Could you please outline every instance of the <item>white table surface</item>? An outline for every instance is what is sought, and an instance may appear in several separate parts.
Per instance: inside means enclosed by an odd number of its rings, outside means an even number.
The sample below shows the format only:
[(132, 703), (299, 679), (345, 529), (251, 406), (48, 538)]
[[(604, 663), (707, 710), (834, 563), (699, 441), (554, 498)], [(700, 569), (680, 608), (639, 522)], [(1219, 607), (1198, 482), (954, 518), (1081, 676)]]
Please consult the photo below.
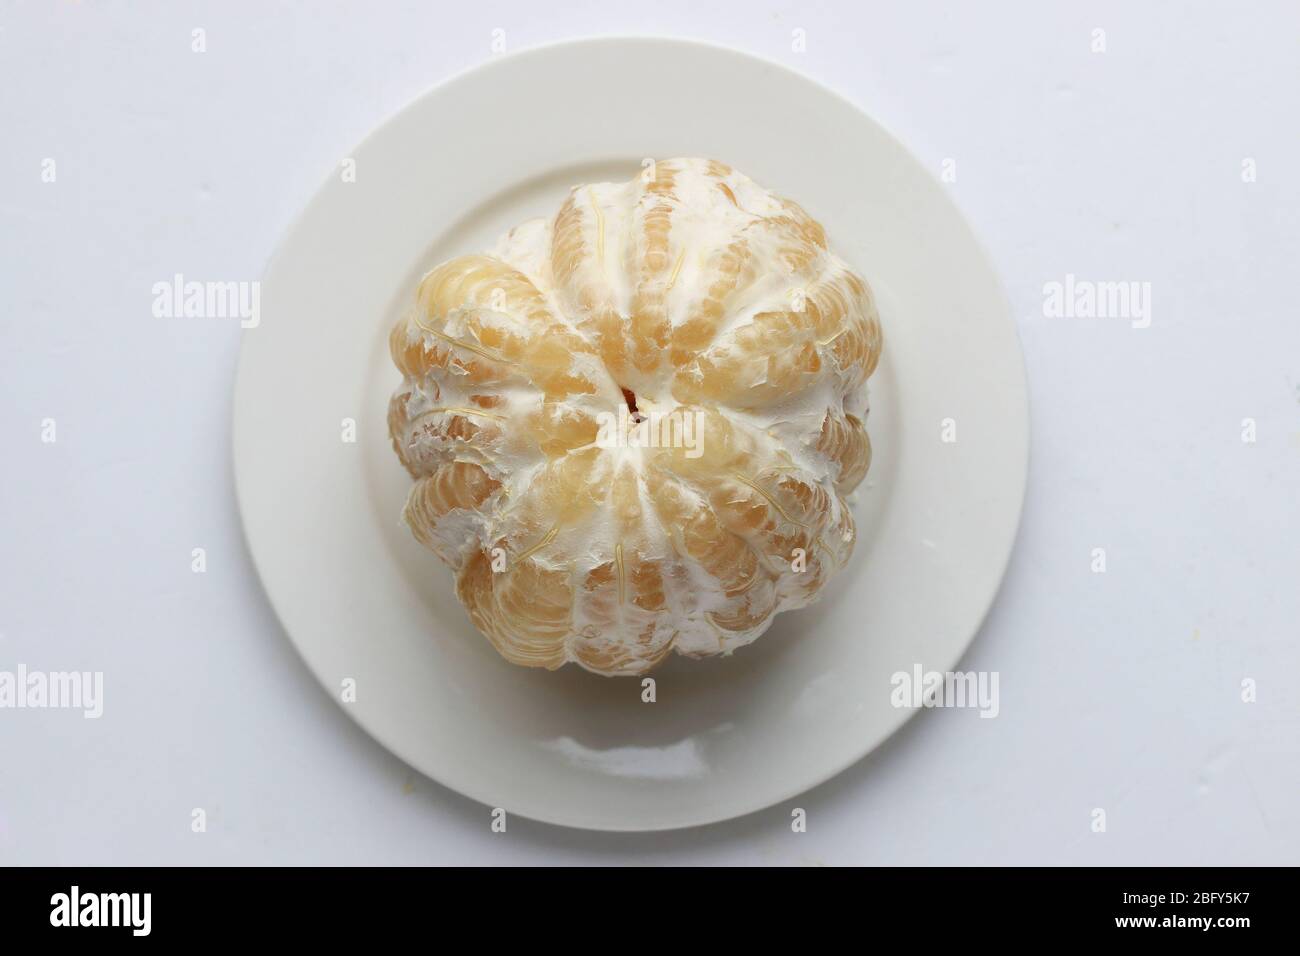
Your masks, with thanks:
[[(0, 864), (291, 863), (1300, 863), (1300, 157), (1297, 5), (1145, 3), (595, 3), (5, 3), (0, 14), (0, 669), (104, 671), (104, 713), (0, 709)], [(955, 159), (954, 195), (997, 262), (1016, 312), (1028, 365), (1033, 425), (1030, 488), (1017, 551), (996, 606), (962, 667), (1000, 673), (1000, 717), (960, 710), (923, 712), (875, 755), (791, 804), (706, 829), (657, 835), (587, 834), (511, 818), (506, 834), (491, 833), (489, 810), (424, 779), (372, 742), (317, 685), (278, 628), (243, 545), (232, 484), (229, 429), (238, 322), (153, 318), (151, 286), (176, 274), (220, 280), (257, 278), (288, 222), (358, 140), (428, 86), (491, 57), (494, 35), (512, 50), (577, 35), (675, 34), (720, 42), (786, 64), (844, 93), (898, 134), (937, 173)], [(1152, 322), (1045, 317), (1043, 285), (1066, 278), (1151, 283)], [(790, 810), (807, 809), (807, 833), (791, 833)], [(207, 573), (191, 573), (193, 548), (206, 549)], [(1093, 548), (1106, 549), (1107, 573), (1092, 573)], [(191, 832), (192, 809), (206, 810), (207, 832)], [(55, 419), (57, 441), (41, 442), (42, 420)], [(1092, 809), (1106, 810), (1106, 832), (1092, 832)], [(1257, 441), (1242, 442), (1244, 418), (1256, 421)], [(206, 53), (192, 52), (195, 28), (206, 30)], [(1091, 52), (1095, 28), (1105, 30), (1106, 52)], [(1256, 681), (1257, 701), (1241, 700), (1245, 678)]]

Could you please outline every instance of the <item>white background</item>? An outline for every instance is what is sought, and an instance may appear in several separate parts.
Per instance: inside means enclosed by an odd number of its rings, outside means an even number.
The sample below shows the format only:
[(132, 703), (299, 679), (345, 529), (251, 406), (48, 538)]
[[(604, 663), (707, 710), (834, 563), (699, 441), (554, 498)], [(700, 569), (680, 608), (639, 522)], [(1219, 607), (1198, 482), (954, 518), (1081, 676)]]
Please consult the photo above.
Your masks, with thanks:
[[(103, 670), (105, 715), (96, 722), (69, 711), (0, 710), (0, 864), (215, 863), (1300, 863), (1300, 313), (1294, 272), (1300, 259), (1299, 10), (1294, 3), (635, 3), (46, 3), (0, 5), (0, 669)], [(511, 50), (583, 34), (654, 33), (710, 39), (785, 63), (843, 93), (899, 135), (936, 174), (955, 159), (953, 192), (1004, 276), (1027, 354), (1033, 424), (1029, 495), (1016, 554), (997, 604), (962, 667), (1000, 673), (1001, 716), (981, 721), (974, 711), (926, 711), (871, 757), (796, 802), (808, 811), (808, 833), (791, 834), (789, 805), (698, 831), (606, 836), (511, 819), (507, 834), (490, 833), (488, 810), (421, 777), (367, 738), (313, 681), (278, 627), (242, 544), (231, 476), (229, 428), (238, 321), (154, 319), (151, 286), (177, 272), (219, 280), (256, 279), (289, 221), (370, 128), (433, 84), (490, 57), (495, 28)], [(1152, 283), (1152, 324), (1044, 317), (1043, 285), (1066, 278)], [(207, 573), (190, 572), (194, 547), (207, 549)], [(207, 810), (207, 833), (190, 831), (194, 807)], [(797, 135), (798, 117), (785, 117), (772, 135)], [(1093, 548), (1105, 548), (1107, 573), (1092, 573)], [(1093, 808), (1106, 810), (1106, 833), (1091, 832)], [(57, 442), (40, 441), (45, 418), (56, 419)], [(206, 29), (206, 53), (191, 51), (193, 29)], [(1244, 418), (1257, 421), (1257, 442), (1242, 442)], [(1242, 702), (1244, 678), (1256, 681), (1258, 701)], [(1105, 29), (1106, 52), (1092, 53), (1093, 29)], [(805, 30), (807, 52), (792, 51), (793, 30)], [(43, 160), (55, 160), (56, 181), (42, 182)]]

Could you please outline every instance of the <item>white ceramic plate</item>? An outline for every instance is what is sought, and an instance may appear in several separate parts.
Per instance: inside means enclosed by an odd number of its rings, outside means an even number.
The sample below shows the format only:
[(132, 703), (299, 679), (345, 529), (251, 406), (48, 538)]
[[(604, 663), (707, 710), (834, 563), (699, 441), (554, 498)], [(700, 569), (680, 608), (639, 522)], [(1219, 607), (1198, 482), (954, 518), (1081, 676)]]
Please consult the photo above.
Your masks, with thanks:
[[(871, 751), (912, 714), (890, 705), (891, 675), (898, 670), (954, 668), (989, 608), (1012, 549), (1026, 482), (1028, 427), (1023, 360), (1007, 303), (990, 263), (942, 187), (895, 139), (853, 105), (793, 72), (747, 55), (695, 43), (658, 39), (599, 39), (544, 47), (492, 62), (430, 91), (383, 125), (354, 151), (356, 182), (332, 177), (290, 231), (264, 276), (260, 327), (245, 331), (235, 397), (234, 454), (238, 490), (249, 547), (273, 605), (304, 660), (337, 701), (344, 679), (356, 680), (356, 701), (342, 705), (374, 737), (422, 773), (490, 806), (560, 825), (611, 830), (667, 829), (722, 820), (771, 805), (824, 781)], [(721, 158), (777, 193), (794, 198), (827, 227), (831, 247), (869, 279), (881, 305), (886, 350), (871, 384), (873, 468), (858, 496), (859, 546), (851, 564), (811, 609), (781, 615), (765, 637), (729, 658), (698, 662), (675, 658), (657, 672), (657, 703), (642, 703), (640, 681), (597, 677), (571, 666), (554, 673), (504, 663), (472, 627), (453, 595), (450, 572), (398, 523), (409, 480), (392, 453), (385, 427), (386, 402), (399, 377), (387, 357), (386, 334), (424, 271), (447, 257), (479, 250), (523, 219), (554, 213), (572, 183), (631, 179), (644, 156)], [(941, 442), (941, 421), (955, 419), (957, 442)], [(356, 443), (342, 441), (342, 419), (356, 420)]]

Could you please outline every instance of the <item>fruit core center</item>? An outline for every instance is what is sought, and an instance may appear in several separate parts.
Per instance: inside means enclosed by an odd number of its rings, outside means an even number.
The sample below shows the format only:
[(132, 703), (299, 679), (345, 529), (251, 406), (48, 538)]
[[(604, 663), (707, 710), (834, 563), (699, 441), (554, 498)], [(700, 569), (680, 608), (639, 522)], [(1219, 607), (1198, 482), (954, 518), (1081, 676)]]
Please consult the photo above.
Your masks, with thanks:
[(620, 386), (625, 401), (630, 413), (633, 422), (638, 424), (643, 420), (644, 416), (639, 412), (637, 404), (637, 398), (634, 392), (630, 389)]

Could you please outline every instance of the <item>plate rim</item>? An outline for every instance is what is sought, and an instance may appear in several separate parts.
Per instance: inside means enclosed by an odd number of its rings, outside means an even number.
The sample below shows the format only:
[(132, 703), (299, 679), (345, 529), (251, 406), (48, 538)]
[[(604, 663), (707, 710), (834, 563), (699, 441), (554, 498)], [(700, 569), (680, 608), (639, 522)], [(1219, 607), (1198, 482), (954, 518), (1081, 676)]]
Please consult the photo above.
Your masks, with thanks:
[[(1014, 429), (1021, 437), (1022, 454), (1014, 464), (1016, 487), (1014, 516), (1006, 549), (997, 562), (996, 585), (991, 588), (949, 668), (959, 664), (969, 653), (1001, 593), (1023, 527), (1032, 445), (1031, 411), (1027, 363), (1022, 338), (1001, 273), (966, 214), (937, 177), (889, 127), (835, 87), (764, 55), (698, 38), (655, 34), (624, 34), (612, 33), (554, 40), (528, 46), (479, 62), (441, 79), (386, 114), (350, 149), (349, 156), (380, 137), (406, 113), (457, 85), (506, 63), (549, 56), (576, 48), (624, 44), (643, 46), (690, 46), (713, 54), (747, 60), (783, 75), (785, 79), (812, 86), (850, 108), (861, 120), (875, 127), (897, 149), (917, 163), (931, 186), (944, 194), (980, 261), (994, 281), (1000, 314), (1012, 334), (1016, 348), (1019, 421)], [(242, 330), (232, 390), (229, 458), (242, 537), (260, 587), (282, 633), (329, 699), (371, 739), (416, 772), (452, 792), (491, 808), (497, 802), (471, 784), (448, 782), (441, 768), (425, 769), (399, 745), (386, 740), (359, 712), (348, 708), (332, 691), (329, 677), (318, 669), (290, 628), (268, 583), (248, 523), (245, 466), (241, 467), (239, 398), (247, 372), (249, 343)], [(506, 808), (510, 814), (551, 826), (586, 832), (657, 833), (705, 827), (752, 815), (822, 786), (877, 751), (914, 719), (921, 708), (907, 708), (901, 721), (879, 739), (862, 746), (824, 772), (740, 807), (706, 813), (693, 821), (613, 825), (554, 818), (546, 814)], [(284, 226), (262, 270), (259, 282), (265, 283), (301, 232), (310, 212), (332, 182), (337, 170), (330, 170)]]

